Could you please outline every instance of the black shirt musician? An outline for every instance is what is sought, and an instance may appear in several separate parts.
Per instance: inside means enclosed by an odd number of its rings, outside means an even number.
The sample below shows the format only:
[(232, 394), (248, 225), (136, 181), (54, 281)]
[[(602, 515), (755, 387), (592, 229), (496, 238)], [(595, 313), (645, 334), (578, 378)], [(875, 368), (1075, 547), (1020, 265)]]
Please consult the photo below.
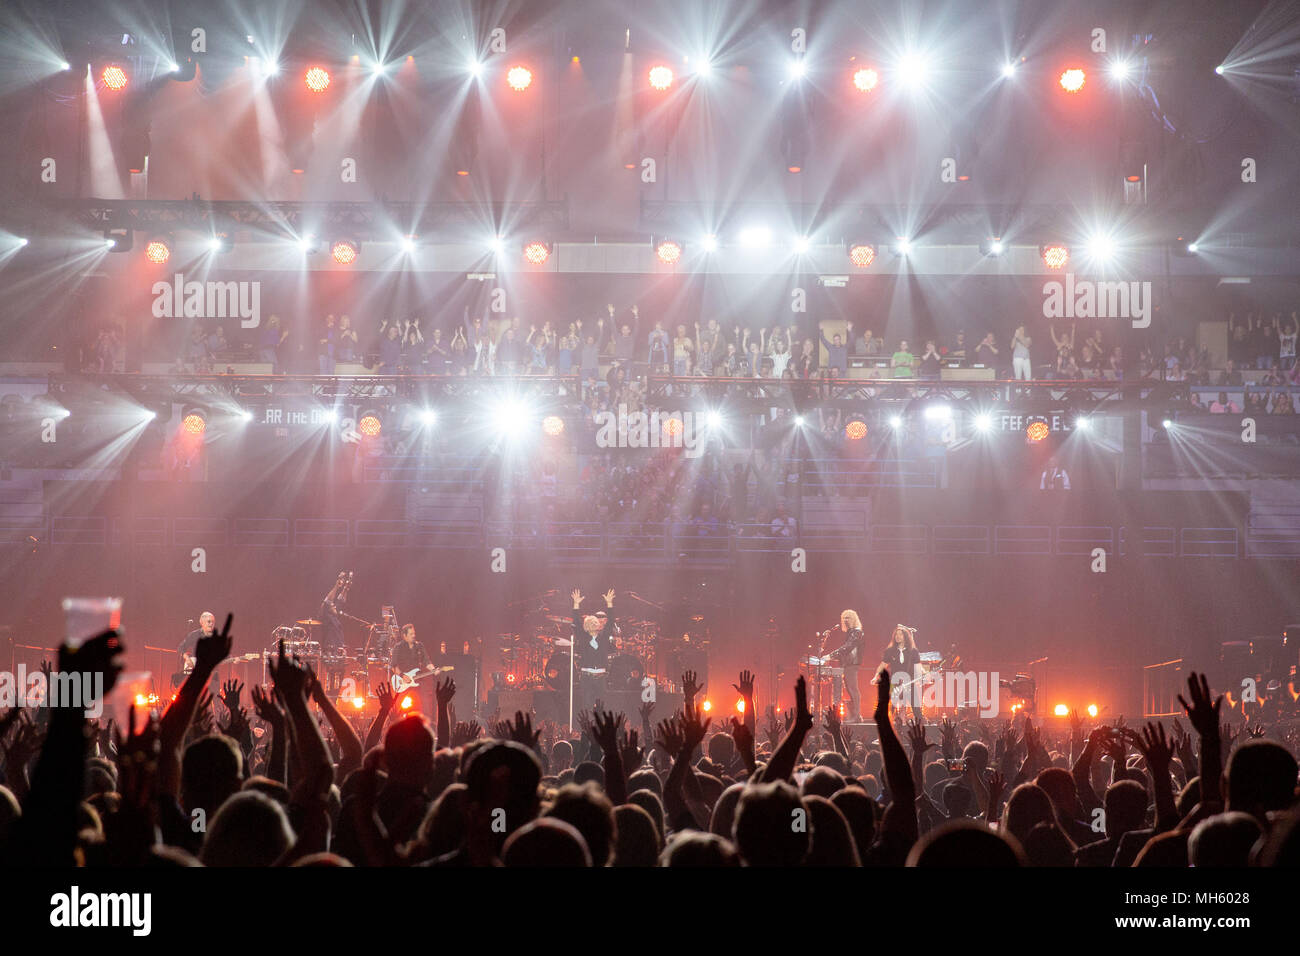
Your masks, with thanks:
[(847, 609), (842, 612), (839, 630), (833, 632), (830, 639), (834, 641), (838, 638), (840, 642), (838, 649), (830, 653), (839, 658), (844, 672), (844, 686), (849, 699), (847, 718), (849, 722), (861, 722), (863, 718), (861, 711), (861, 696), (859, 688), (859, 676), (865, 653), (863, 632), (858, 614), (853, 609)]
[(408, 674), (414, 670), (422, 670), (430, 667), (430, 661), (423, 644), (417, 641), (414, 625), (406, 624), (401, 629), (401, 639), (392, 650), (390, 664), (394, 673)]
[(336, 651), (342, 648), (345, 641), (341, 609), (346, 603), (352, 576), (347, 572), (340, 572), (333, 586), (322, 601), (319, 613), (322, 624), (321, 639), (322, 649)]
[(572, 593), (573, 603), (573, 639), (576, 651), (576, 659), (580, 668), (607, 669), (613, 652), (613, 637), (615, 629), (613, 606), (615, 592), (611, 589), (603, 595), (606, 605), (603, 622), (599, 615), (582, 615), (581, 606), (584, 596), (576, 588)]
[(915, 628), (899, 624), (894, 629), (890, 643), (884, 650), (878, 672), (887, 668), (891, 675), (891, 681), (896, 687), (902, 684), (905, 688), (902, 701), (912, 707), (914, 712), (919, 714), (921, 699), (921, 687), (917, 672), (920, 661), (920, 653), (915, 644)]

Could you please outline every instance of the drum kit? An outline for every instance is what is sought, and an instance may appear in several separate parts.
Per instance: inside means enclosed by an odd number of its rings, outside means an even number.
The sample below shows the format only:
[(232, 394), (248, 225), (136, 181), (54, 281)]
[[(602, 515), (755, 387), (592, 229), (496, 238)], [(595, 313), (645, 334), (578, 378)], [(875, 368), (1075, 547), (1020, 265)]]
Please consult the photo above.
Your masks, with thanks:
[[(572, 618), (547, 613), (525, 633), (504, 633), (497, 636), (495, 645), (500, 654), (501, 669), (493, 672), (495, 686), (507, 685), (514, 689), (568, 691), (569, 672), (573, 667), (572, 642)], [(619, 621), (613, 640), (614, 650), (606, 674), (610, 686), (620, 689), (639, 690), (645, 677), (653, 676), (659, 644), (658, 624), (648, 620)]]

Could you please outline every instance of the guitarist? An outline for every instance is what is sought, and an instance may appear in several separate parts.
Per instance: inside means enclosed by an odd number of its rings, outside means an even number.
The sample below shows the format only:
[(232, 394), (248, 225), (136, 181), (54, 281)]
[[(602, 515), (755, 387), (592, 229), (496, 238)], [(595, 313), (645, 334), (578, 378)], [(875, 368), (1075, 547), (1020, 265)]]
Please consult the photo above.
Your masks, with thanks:
[(845, 609), (841, 615), (839, 633), (842, 642), (838, 648), (826, 655), (839, 658), (844, 674), (844, 686), (849, 698), (849, 705), (847, 722), (859, 723), (863, 721), (861, 710), (861, 696), (858, 684), (860, 671), (865, 652), (863, 631), (858, 613), (851, 609)]
[(872, 683), (877, 684), (882, 673), (887, 672), (894, 674), (893, 684), (904, 688), (900, 705), (905, 704), (911, 707), (914, 716), (919, 718), (921, 714), (920, 654), (915, 643), (916, 628), (898, 624), (893, 631), (890, 642), (882, 654), (882, 659)]
[(430, 667), (431, 663), (423, 644), (416, 640), (416, 631), (414, 625), (409, 623), (402, 626), (400, 633), (401, 638), (392, 649), (390, 659), (390, 668), (394, 676), (408, 674), (412, 671), (424, 670)]
[[(198, 628), (190, 631), (178, 646), (178, 670), (172, 677), (173, 686), (179, 687), (193, 668), (195, 662), (197, 645), (200, 639), (212, 636), (215, 630), (215, 615), (209, 611), (203, 611), (200, 616)], [(193, 624), (192, 620), (188, 623)]]

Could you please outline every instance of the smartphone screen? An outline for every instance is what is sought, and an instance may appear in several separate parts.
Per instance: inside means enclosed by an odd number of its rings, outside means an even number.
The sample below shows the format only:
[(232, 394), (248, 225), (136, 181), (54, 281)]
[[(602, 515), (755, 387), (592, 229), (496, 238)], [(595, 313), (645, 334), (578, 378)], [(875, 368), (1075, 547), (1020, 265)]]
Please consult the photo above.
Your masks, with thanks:
[(65, 597), (61, 603), (65, 616), (65, 642), (69, 647), (77, 648), (87, 640), (108, 629), (119, 629), (121, 625), (122, 597)]

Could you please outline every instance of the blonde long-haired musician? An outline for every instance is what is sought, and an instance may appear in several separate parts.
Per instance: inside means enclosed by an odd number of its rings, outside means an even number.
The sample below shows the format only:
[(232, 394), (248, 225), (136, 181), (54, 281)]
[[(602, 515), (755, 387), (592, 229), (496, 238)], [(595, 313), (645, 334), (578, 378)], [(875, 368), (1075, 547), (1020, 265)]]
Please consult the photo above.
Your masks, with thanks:
[(845, 609), (841, 615), (840, 624), (837, 634), (841, 645), (827, 656), (836, 656), (840, 659), (844, 674), (844, 687), (849, 699), (849, 706), (846, 720), (850, 722), (862, 722), (861, 695), (859, 687), (859, 676), (866, 652), (860, 618), (855, 610)]

